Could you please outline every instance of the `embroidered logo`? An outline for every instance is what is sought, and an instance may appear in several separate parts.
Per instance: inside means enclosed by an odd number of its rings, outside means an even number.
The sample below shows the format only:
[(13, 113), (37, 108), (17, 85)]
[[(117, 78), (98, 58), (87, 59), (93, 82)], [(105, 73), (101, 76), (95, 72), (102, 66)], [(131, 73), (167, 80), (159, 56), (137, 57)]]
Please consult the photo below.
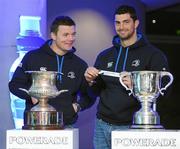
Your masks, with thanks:
[(107, 68), (109, 68), (113, 66), (113, 62), (109, 62), (108, 64), (107, 62)]
[(40, 71), (47, 71), (47, 68), (45, 67), (40, 67)]
[(75, 75), (75, 73), (73, 72), (68, 72), (67, 78), (68, 77), (72, 79), (76, 78)]
[(137, 67), (140, 65), (140, 60), (138, 59), (134, 60), (133, 59), (132, 66)]

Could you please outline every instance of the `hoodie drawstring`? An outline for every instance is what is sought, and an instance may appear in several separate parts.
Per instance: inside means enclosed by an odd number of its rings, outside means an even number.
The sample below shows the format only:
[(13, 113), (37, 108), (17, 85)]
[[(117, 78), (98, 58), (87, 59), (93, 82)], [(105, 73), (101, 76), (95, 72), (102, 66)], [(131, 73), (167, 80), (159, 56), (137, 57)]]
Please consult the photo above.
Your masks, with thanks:
[[(60, 59), (58, 55), (56, 55), (57, 63), (57, 68), (58, 66), (57, 70), (58, 68), (58, 72), (62, 73), (62, 68), (64, 60), (64, 56), (62, 56), (61, 61), (60, 63)], [(59, 79), (61, 84), (62, 80), (62, 75), (58, 75), (57, 79), (58, 77), (58, 81)]]
[(115, 68), (115, 72), (117, 72), (118, 62), (119, 64), (120, 56), (122, 51), (122, 47), (121, 45), (118, 55), (116, 62)]
[[(118, 65), (122, 51), (122, 45), (120, 48), (116, 62), (115, 69), (115, 73), (116, 71), (117, 73)], [(127, 46), (126, 51), (126, 52), (123, 65), (123, 70), (121, 71), (125, 71), (126, 63), (129, 49)]]

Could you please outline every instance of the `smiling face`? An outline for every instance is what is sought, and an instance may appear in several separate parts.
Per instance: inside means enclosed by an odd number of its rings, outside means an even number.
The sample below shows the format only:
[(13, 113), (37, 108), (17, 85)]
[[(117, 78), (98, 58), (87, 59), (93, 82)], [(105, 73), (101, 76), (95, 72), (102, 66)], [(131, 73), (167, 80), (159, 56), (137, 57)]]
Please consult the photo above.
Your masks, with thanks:
[(70, 26), (68, 25), (60, 25), (59, 24), (58, 29), (56, 33), (55, 32), (51, 32), (51, 37), (53, 41), (51, 47), (57, 54), (63, 55), (67, 53), (68, 51), (72, 49), (74, 41), (75, 41), (76, 30), (75, 25)]
[(139, 21), (137, 20), (134, 21), (131, 17), (129, 13), (124, 13), (126, 14), (116, 14), (115, 17), (115, 29), (117, 33), (123, 42), (123, 40), (129, 40), (133, 39), (136, 35), (136, 30), (139, 24)]

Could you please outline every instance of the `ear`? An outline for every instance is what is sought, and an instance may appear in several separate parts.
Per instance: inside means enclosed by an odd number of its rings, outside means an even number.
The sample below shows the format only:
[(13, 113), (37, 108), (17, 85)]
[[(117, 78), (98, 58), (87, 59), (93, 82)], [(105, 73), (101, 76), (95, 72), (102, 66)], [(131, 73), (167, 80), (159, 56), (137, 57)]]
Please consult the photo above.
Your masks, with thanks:
[(51, 39), (56, 40), (56, 34), (52, 32), (50, 33)]
[(135, 27), (136, 29), (139, 25), (139, 20), (135, 20)]

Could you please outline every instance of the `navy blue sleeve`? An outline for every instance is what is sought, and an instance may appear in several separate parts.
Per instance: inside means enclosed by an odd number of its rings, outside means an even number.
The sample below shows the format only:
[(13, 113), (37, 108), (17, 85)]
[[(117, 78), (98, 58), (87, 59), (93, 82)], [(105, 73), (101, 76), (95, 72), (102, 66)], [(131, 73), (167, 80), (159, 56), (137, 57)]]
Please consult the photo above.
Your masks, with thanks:
[(10, 81), (8, 85), (9, 85), (9, 88), (10, 92), (22, 99), (29, 100), (27, 101), (31, 102), (31, 97), (25, 92), (19, 89), (19, 88), (23, 88), (28, 90), (30, 88), (31, 84), (31, 79), (30, 75), (25, 72), (26, 71), (28, 70), (28, 55), (25, 55), (18, 67), (16, 69), (11, 80)]
[(169, 68), (167, 59), (163, 52), (162, 52), (158, 50), (159, 51), (153, 52), (155, 53), (151, 55), (153, 56), (151, 57), (149, 66), (150, 68), (149, 67), (150, 70), (159, 71), (169, 71)]
[(87, 68), (87, 66), (88, 68), (87, 63), (81, 71), (81, 78), (80, 76), (81, 80), (81, 83), (80, 88), (78, 94), (80, 98), (79, 97), (78, 103), (80, 104), (81, 110), (84, 110), (90, 107), (95, 103), (96, 99), (90, 91), (89, 93), (89, 87), (88, 83), (85, 78), (84, 75), (85, 71)]
[[(89, 86), (89, 91), (94, 97), (98, 97), (99, 96), (101, 91), (104, 87), (105, 86), (104, 82), (101, 77), (100, 74), (95, 80), (93, 85), (90, 87)], [(101, 54), (99, 54), (96, 59), (94, 66), (95, 68), (101, 70), (101, 61), (103, 61)]]

